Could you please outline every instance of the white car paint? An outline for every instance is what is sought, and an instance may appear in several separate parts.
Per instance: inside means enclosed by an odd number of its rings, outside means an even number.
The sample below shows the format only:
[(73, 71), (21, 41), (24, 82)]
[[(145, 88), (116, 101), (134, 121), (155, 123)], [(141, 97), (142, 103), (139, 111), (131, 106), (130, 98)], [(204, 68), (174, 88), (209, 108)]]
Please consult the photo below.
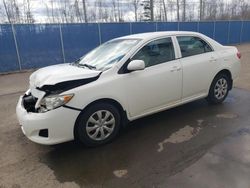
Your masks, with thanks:
[[(131, 35), (118, 38), (119, 39), (140, 39), (140, 42), (133, 46), (123, 58), (113, 66), (107, 70), (103, 71), (84, 69), (68, 64), (56, 65), (43, 68), (33, 73), (30, 77), (30, 88), (31, 94), (36, 96), (38, 100), (35, 108), (39, 108), (40, 102), (44, 96), (41, 90), (34, 89), (47, 85), (51, 85), (65, 81), (95, 77), (101, 73), (100, 77), (96, 81), (65, 91), (60, 94), (74, 94), (74, 97), (67, 103), (72, 109), (61, 107), (43, 113), (33, 112), (27, 112), (22, 105), (22, 95), (20, 98), (16, 110), (19, 122), (25, 135), (32, 141), (42, 144), (56, 144), (74, 139), (74, 130), (75, 122), (80, 112), (74, 109), (83, 109), (91, 103), (101, 99), (111, 99), (118, 102), (126, 113), (127, 119), (131, 121), (147, 115), (152, 114), (167, 109), (198, 99), (203, 98), (207, 96), (212, 81), (218, 72), (225, 69), (231, 72), (233, 81), (238, 77), (240, 69), (240, 61), (236, 54), (239, 51), (234, 47), (223, 46), (212, 39), (202, 34), (194, 32), (176, 31), (169, 32), (156, 32)], [(145, 69), (123, 74), (118, 73), (127, 60), (146, 44), (154, 40), (167, 37), (171, 37), (174, 47), (176, 59), (171, 61), (153, 66), (147, 67)], [(196, 36), (207, 42), (215, 51), (210, 52), (183, 58), (180, 49), (176, 36)], [(40, 137), (37, 132), (42, 129), (49, 129), (49, 134), (48, 138)]]
[(100, 71), (91, 70), (87, 69), (81, 69), (78, 67), (74, 66), (70, 66), (69, 63), (65, 64), (53, 65), (48, 67), (42, 68), (34, 72), (30, 77), (30, 84), (31, 86), (40, 87), (44, 85), (52, 85), (63, 81), (67, 81), (86, 78), (97, 76), (100, 72)]

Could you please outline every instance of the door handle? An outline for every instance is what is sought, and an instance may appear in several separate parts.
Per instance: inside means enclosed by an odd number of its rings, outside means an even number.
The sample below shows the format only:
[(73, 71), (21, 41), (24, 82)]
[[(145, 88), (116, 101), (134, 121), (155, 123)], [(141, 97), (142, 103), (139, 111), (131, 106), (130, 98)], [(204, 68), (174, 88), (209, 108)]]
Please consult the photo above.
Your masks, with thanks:
[(211, 57), (209, 61), (212, 62), (216, 62), (218, 60), (216, 58), (212, 57)]
[(181, 69), (181, 67), (180, 67), (176, 69), (176, 71), (180, 71)]
[(181, 67), (177, 66), (173, 66), (171, 70), (170, 71), (170, 72), (179, 71), (181, 70)]

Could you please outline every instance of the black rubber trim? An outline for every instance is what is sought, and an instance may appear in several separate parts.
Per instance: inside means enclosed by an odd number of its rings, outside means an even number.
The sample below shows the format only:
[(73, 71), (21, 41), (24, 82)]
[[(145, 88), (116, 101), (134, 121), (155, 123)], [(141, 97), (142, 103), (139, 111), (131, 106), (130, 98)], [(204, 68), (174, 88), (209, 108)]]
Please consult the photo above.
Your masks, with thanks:
[(74, 110), (78, 111), (82, 111), (82, 109), (77, 108), (65, 105), (61, 106), (63, 107)]
[(130, 57), (122, 66), (119, 70), (118, 73), (119, 74), (125, 74), (130, 72), (132, 72), (127, 69), (128, 64), (132, 61), (131, 60)]

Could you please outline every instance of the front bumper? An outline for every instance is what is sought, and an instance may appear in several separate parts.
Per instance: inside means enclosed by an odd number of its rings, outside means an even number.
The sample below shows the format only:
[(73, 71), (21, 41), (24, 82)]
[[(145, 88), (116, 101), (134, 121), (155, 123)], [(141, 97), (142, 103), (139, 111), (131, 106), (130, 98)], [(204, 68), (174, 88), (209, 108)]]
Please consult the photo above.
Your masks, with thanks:
[[(21, 126), (22, 131), (26, 137), (35, 142), (40, 144), (51, 145), (69, 141), (74, 139), (74, 125), (77, 118), (80, 112), (75, 110), (62, 107), (43, 113), (35, 113), (26, 111), (22, 104), (22, 95), (19, 99), (16, 109), (17, 118)], [(48, 129), (48, 137), (39, 136), (39, 132), (44, 129)]]

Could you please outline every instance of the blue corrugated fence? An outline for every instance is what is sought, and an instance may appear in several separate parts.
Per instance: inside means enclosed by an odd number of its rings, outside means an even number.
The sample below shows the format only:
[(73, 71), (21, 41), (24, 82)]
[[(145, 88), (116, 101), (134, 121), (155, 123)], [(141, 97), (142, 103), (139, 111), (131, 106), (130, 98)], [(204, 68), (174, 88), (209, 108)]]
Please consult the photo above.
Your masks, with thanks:
[(16, 24), (12, 26), (9, 24), (0, 24), (0, 73), (6, 72), (17, 71), (21, 69), (26, 69), (43, 67), (49, 65), (67, 62), (72, 62), (100, 44), (110, 39), (126, 35), (145, 32), (160, 31), (171, 31), (175, 30), (192, 31), (198, 31), (214, 39), (223, 44), (237, 44), (245, 42), (250, 42), (250, 21), (203, 21), (201, 22), (150, 22), (116, 23), (102, 23), (60, 24)]

